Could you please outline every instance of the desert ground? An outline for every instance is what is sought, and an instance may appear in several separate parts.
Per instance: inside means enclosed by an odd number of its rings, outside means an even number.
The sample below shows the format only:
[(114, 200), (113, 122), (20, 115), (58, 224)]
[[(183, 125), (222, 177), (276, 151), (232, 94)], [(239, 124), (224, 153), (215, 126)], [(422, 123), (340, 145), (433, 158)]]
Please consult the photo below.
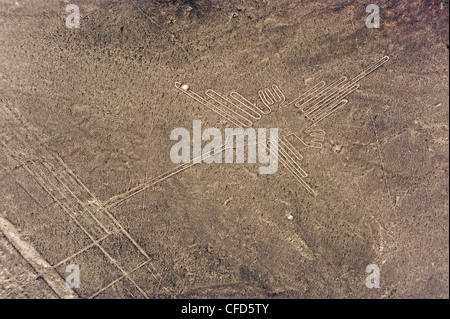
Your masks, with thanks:
[[(437, 0), (387, 1), (201, 0), (0, 0), (0, 298), (449, 298), (449, 3)], [(274, 109), (251, 122), (254, 128), (279, 128), (280, 134), (296, 134), (290, 144), (293, 154), (282, 153), (277, 173), (262, 176), (254, 163), (175, 165), (168, 154), (175, 142), (169, 138), (174, 128), (192, 129), (194, 120), (201, 120), (205, 129), (237, 126), (196, 97), (215, 92), (226, 98), (237, 92), (260, 110), (266, 105), (258, 92), (269, 92), (274, 85), (283, 93), (285, 103)], [(341, 98), (347, 102), (314, 123), (320, 135), (314, 138), (306, 129), (315, 118), (296, 102), (321, 83), (327, 86), (345, 76), (352, 79), (378, 61), (384, 62), (357, 80), (358, 87)], [(368, 28), (366, 7), (373, 2), (380, 8), (380, 28)], [(80, 28), (67, 27), (67, 5), (76, 4), (80, 11)], [(78, 265), (80, 273), (79, 287), (67, 288), (68, 265)], [(379, 288), (367, 287), (368, 265), (379, 267)]]

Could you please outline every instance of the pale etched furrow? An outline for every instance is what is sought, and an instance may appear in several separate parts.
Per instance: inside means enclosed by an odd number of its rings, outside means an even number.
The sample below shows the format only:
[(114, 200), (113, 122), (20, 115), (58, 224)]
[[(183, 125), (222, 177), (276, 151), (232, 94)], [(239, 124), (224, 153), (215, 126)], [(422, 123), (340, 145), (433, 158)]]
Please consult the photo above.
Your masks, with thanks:
[[(12, 159), (18, 162), (20, 166), (24, 168), (50, 196), (86, 234), (92, 241), (105, 255), (136, 287), (144, 296), (149, 297), (128, 275), (117, 261), (108, 254), (99, 243), (109, 234), (104, 226), (94, 216), (100, 213), (106, 216), (109, 222), (114, 224), (138, 249), (140, 253), (144, 255), (150, 264), (150, 258), (146, 253), (116, 220), (104, 209), (100, 203), (87, 188), (65, 164), (61, 159), (50, 152), (37, 133), (23, 118), (18, 111), (9, 106), (1, 105), (0, 111), (2, 122), (7, 129), (1, 136), (1, 142), (5, 149)], [(154, 270), (153, 275), (161, 281), (161, 276), (151, 264)], [(83, 194), (85, 201), (80, 201), (79, 194)], [(74, 255), (76, 255), (87, 249), (86, 247)], [(161, 287), (166, 291), (171, 288)]]
[(295, 106), (303, 112), (309, 112), (312, 107), (319, 105), (322, 101), (330, 96), (342, 87), (340, 86), (347, 81), (347, 77), (341, 77), (340, 79), (332, 83), (328, 86), (317, 92), (310, 95), (308, 99), (299, 100), (299, 101), (295, 103)]
[[(39, 148), (31, 147), (29, 143), (16, 131), (11, 131), (8, 140), (4, 136), (2, 140), (10, 154), (20, 158), (21, 162), (28, 163), (29, 168), (43, 180), (47, 180), (47, 184), (52, 185), (51, 189), (58, 194), (59, 201), (65, 204), (67, 208), (87, 229), (91, 229), (90, 233), (97, 238), (108, 232), (106, 228), (96, 217), (63, 181), (61, 177), (67, 177), (67, 174), (62, 174), (60, 170), (55, 169), (56, 160), (52, 161), (48, 160), (47, 152), (42, 152), (43, 148)], [(3, 112), (6, 109), (0, 108)], [(21, 124), (17, 122), (17, 127)], [(26, 135), (28, 138), (31, 134)]]
[(261, 118), (261, 114), (257, 111), (256, 106), (254, 107), (250, 104), (245, 104), (246, 99), (239, 95), (238, 93), (234, 92), (230, 99), (220, 94), (213, 90), (209, 89), (205, 92), (206, 96), (216, 103), (220, 108), (241, 119), (248, 122), (250, 126), (253, 124), (252, 119), (257, 120)]
[(317, 122), (316, 117), (326, 110), (333, 107), (341, 102), (344, 97), (351, 93), (355, 90), (359, 88), (359, 84), (349, 84), (335, 91), (328, 96), (323, 98), (321, 101), (311, 106), (308, 112), (306, 112), (306, 116), (312, 120), (313, 122)]
[(190, 161), (189, 163), (183, 164), (177, 166), (171, 170), (164, 173), (136, 186), (124, 193), (113, 197), (106, 202), (105, 201), (104, 207), (107, 209), (114, 207), (118, 205), (124, 201), (134, 196), (151, 187), (156, 185), (173, 176), (195, 165), (194, 161)]
[(252, 125), (252, 121), (247, 121), (247, 123), (242, 122), (239, 118), (239, 116), (233, 115), (233, 112), (227, 112), (227, 110), (222, 109), (218, 107), (206, 100), (196, 93), (188, 88), (183, 88), (180, 82), (176, 82), (175, 86), (181, 91), (189, 96), (193, 99), (214, 112), (223, 117), (231, 123), (239, 127), (248, 127)]
[(299, 161), (303, 160), (303, 157), (299, 151), (289, 142), (288, 138), (292, 136), (298, 139), (299, 139), (297, 135), (295, 134), (289, 134), (281, 138), (280, 143), (281, 147), (283, 147), (286, 149), (287, 153), (294, 157), (295, 161)]
[(83, 230), (85, 232), (94, 238), (99, 238), (105, 234), (92, 220), (88, 220), (86, 214), (81, 214), (72, 201), (61, 192), (60, 185), (55, 184), (55, 180), (50, 179), (49, 174), (43, 171), (44, 168), (41, 163), (31, 160), (26, 159), (19, 151), (13, 149), (2, 140), (1, 142), (13, 160), (14, 160), (28, 172), (37, 182), (58, 204)]
[(383, 58), (369, 66), (357, 75), (351, 79), (351, 83), (355, 83), (359, 81), (382, 66), (384, 64), (390, 60), (389, 56), (384, 56)]
[(279, 144), (272, 140), (271, 139), (271, 143), (277, 143), (276, 147), (278, 150), (278, 160), (297, 181), (313, 196), (317, 196), (317, 194), (304, 179), (309, 176), (298, 163), (298, 158), (294, 152), (294, 157), (292, 157), (289, 151), (290, 147), (286, 144), (282, 138)]
[(304, 258), (308, 260), (312, 260), (315, 258), (313, 253), (311, 250), (302, 238), (296, 234), (292, 234), (286, 231), (281, 229), (274, 223), (260, 216), (260, 221), (267, 225), (272, 229), (279, 234), (279, 236), (292, 245)]
[[(24, 142), (26, 137), (30, 142), (26, 145), (21, 145), (20, 149), (28, 152), (30, 156), (40, 156), (42, 161), (50, 165), (52, 173), (65, 185), (65, 189), (69, 192), (71, 196), (76, 197), (80, 205), (83, 206), (87, 213), (106, 230), (113, 231), (117, 226), (108, 214), (101, 208), (101, 204), (89, 190), (67, 166), (61, 158), (56, 153), (49, 151), (49, 147), (44, 143), (33, 127), (32, 128), (15, 108), (5, 105), (0, 108), (4, 119), (11, 122), (12, 132), (16, 132), (16, 137), (18, 136), (20, 141)], [(31, 143), (35, 147), (30, 147)]]
[(283, 159), (281, 155), (279, 159), (279, 160), (282, 165), (291, 173), (294, 177), (310, 194), (314, 196), (317, 196), (317, 193), (311, 188), (309, 184), (305, 182), (302, 176), (298, 174), (298, 173), (293, 167), (292, 169), (292, 165)]
[(70, 204), (65, 196), (59, 192), (58, 187), (49, 180), (47, 175), (45, 174), (35, 165), (36, 163), (32, 161), (25, 162), (20, 158), (21, 156), (2, 141), (2, 143), (9, 151), (14, 158), (16, 160), (21, 164), (30, 175), (34, 177), (37, 182), (41, 185), (59, 205), (72, 219), (83, 232), (90, 238), (92, 242), (97, 243), (96, 245), (109, 260), (113, 264), (121, 271), (123, 275), (127, 277), (136, 287), (144, 296), (149, 297), (132, 279), (128, 277), (128, 274), (115, 259), (111, 257), (109, 253), (97, 242), (95, 235), (92, 235), (92, 230), (86, 229), (81, 222), (77, 219), (77, 215), (71, 208)]
[(252, 113), (254, 114), (250, 116), (256, 120), (261, 119), (262, 115), (260, 114), (263, 113), (264, 115), (264, 111), (257, 106), (256, 104), (251, 102), (239, 93), (234, 91), (230, 92), (231, 97), (248, 112)]
[[(357, 75), (349, 80), (345, 77), (343, 77), (321, 90), (316, 90), (306, 95), (302, 95), (294, 101), (294, 105), (309, 117), (314, 124), (321, 121), (330, 115), (341, 106), (345, 105), (349, 101), (341, 99), (359, 88), (358, 82), (368, 75), (376, 70), (389, 60), (389, 56), (386, 56), (369, 66)], [(321, 81), (318, 85), (323, 86), (325, 82)]]
[(292, 106), (293, 105), (297, 107), (297, 104), (309, 98), (317, 95), (326, 84), (324, 81), (321, 81), (314, 86), (303, 93), (298, 97), (292, 101), (287, 104), (286, 107)]

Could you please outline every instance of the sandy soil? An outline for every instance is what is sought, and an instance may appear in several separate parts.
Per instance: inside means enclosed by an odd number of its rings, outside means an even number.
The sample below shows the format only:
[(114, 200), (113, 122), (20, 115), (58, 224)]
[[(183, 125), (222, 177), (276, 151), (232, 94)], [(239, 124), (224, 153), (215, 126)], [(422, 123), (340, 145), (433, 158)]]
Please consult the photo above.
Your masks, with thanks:
[[(333, 1), (249, 0), (209, 1), (75, 0), (81, 11), (81, 29), (68, 29), (65, 24), (67, 1), (0, 0), (0, 166), (0, 212), (64, 279), (67, 264), (79, 264), (82, 283), (75, 293), (82, 298), (449, 298), (448, 118), (449, 114), (449, 1), (380, 1), (381, 29), (368, 29), (365, 24), (367, 1)], [(360, 88), (346, 97), (348, 103), (318, 124), (326, 134), (321, 148), (302, 149), (301, 166), (309, 176), (304, 179), (318, 195), (314, 197), (282, 166), (275, 175), (258, 175), (258, 164), (198, 164), (155, 184), (151, 179), (177, 166), (170, 161), (170, 132), (179, 126), (191, 129), (193, 119), (202, 120), (203, 126), (223, 128), (231, 124), (176, 88), (175, 82), (188, 83), (191, 90), (203, 96), (208, 88), (225, 95), (235, 90), (256, 104), (259, 90), (276, 84), (290, 102), (322, 80), (331, 83), (343, 76), (351, 77), (386, 55), (389, 61), (359, 82)], [(35, 273), (2, 236), (0, 240), (0, 298), (55, 297), (42, 280), (33, 280)], [(302, 135), (306, 120), (295, 114), (287, 116), (280, 109), (253, 126), (289, 128)], [(368, 264), (377, 264), (381, 271), (380, 289), (368, 289), (365, 284)]]

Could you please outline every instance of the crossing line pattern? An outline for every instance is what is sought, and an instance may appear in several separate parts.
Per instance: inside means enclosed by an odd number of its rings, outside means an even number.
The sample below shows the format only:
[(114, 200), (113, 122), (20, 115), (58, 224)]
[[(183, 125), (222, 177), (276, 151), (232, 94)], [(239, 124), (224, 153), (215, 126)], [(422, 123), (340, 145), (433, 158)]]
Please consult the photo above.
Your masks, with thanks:
[[(122, 279), (128, 279), (144, 297), (149, 298), (148, 294), (130, 277), (133, 272), (145, 266), (151, 266), (151, 274), (169, 296), (174, 296), (173, 288), (162, 286), (163, 278), (153, 265), (149, 256), (144, 250), (79, 179), (67, 166), (59, 156), (50, 150), (38, 133), (23, 117), (18, 110), (9, 105), (2, 103), (0, 107), (0, 116), (3, 127), (0, 136), (0, 142), (9, 158), (17, 165), (23, 168), (75, 223), (90, 239), (91, 243), (77, 252), (50, 266), (54, 269), (70, 261), (75, 257), (93, 247), (97, 247), (104, 255), (120, 272), (121, 276), (112, 283), (100, 289), (89, 298), (92, 298)], [(123, 266), (107, 252), (101, 243), (113, 234), (121, 234), (127, 238), (146, 261), (131, 271), (126, 271)]]
[[(144, 250), (112, 215), (109, 210), (135, 195), (199, 163), (198, 159), (193, 159), (189, 162), (178, 166), (137, 186), (126, 192), (113, 197), (103, 204), (98, 200), (56, 153), (52, 152), (36, 130), (23, 117), (17, 109), (6, 103), (0, 103), (0, 115), (4, 128), (0, 134), (0, 141), (10, 159), (25, 170), (90, 239), (91, 243), (77, 252), (52, 265), (52, 269), (62, 265), (91, 248), (96, 246), (102, 253), (120, 272), (120, 276), (88, 297), (94, 298), (121, 280), (128, 279), (145, 298), (150, 297), (131, 276), (135, 272), (145, 267), (158, 284), (156, 285), (170, 296), (176, 295), (174, 289), (163, 284), (165, 276), (160, 274), (154, 266), (151, 259)], [(359, 81), (377, 69), (389, 60), (387, 56), (368, 67), (356, 76), (350, 79), (343, 77), (329, 85), (322, 81), (287, 104), (284, 94), (276, 85), (259, 91), (258, 93), (262, 106), (248, 100), (237, 92), (230, 92), (229, 98), (209, 89), (204, 93), (208, 100), (178, 82), (174, 84), (177, 89), (238, 127), (244, 128), (252, 126), (255, 122), (272, 113), (294, 105), (311, 122), (305, 130), (312, 138), (312, 142), (306, 143), (294, 132), (281, 137), (277, 145), (280, 162), (309, 193), (316, 196), (317, 192), (304, 180), (309, 176), (299, 163), (304, 157), (291, 143), (292, 139), (300, 140), (306, 147), (321, 148), (325, 132), (317, 128), (317, 124), (348, 103), (345, 97), (359, 88)], [(139, 255), (145, 259), (141, 264), (129, 271), (109, 254), (101, 243), (113, 234), (120, 234), (126, 237), (137, 250)], [(306, 245), (301, 239), (292, 239), (308, 258), (313, 258)], [(224, 144), (222, 150), (226, 149)]]

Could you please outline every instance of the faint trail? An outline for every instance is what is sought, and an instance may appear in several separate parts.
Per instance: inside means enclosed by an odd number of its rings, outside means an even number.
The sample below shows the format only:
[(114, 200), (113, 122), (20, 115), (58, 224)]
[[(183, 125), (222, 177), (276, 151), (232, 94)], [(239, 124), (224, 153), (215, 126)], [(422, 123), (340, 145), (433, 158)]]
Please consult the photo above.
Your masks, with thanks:
[(378, 153), (383, 174), (383, 178), (388, 195), (388, 197), (391, 202), (393, 201), (388, 183), (387, 178), (384, 162), (382, 154), (380, 149), (380, 145), (378, 135), (376, 128), (376, 124), (374, 119), (372, 119), (373, 126), (373, 130), (375, 135), (376, 140), (377, 148)]
[(308, 260), (312, 260), (314, 259), (314, 255), (313, 253), (308, 246), (303, 240), (301, 237), (294, 233), (295, 234), (290, 234), (287, 232), (281, 229), (274, 223), (262, 217), (258, 217), (260, 221), (276, 231), (280, 237), (293, 246), (300, 254), (303, 257)]

